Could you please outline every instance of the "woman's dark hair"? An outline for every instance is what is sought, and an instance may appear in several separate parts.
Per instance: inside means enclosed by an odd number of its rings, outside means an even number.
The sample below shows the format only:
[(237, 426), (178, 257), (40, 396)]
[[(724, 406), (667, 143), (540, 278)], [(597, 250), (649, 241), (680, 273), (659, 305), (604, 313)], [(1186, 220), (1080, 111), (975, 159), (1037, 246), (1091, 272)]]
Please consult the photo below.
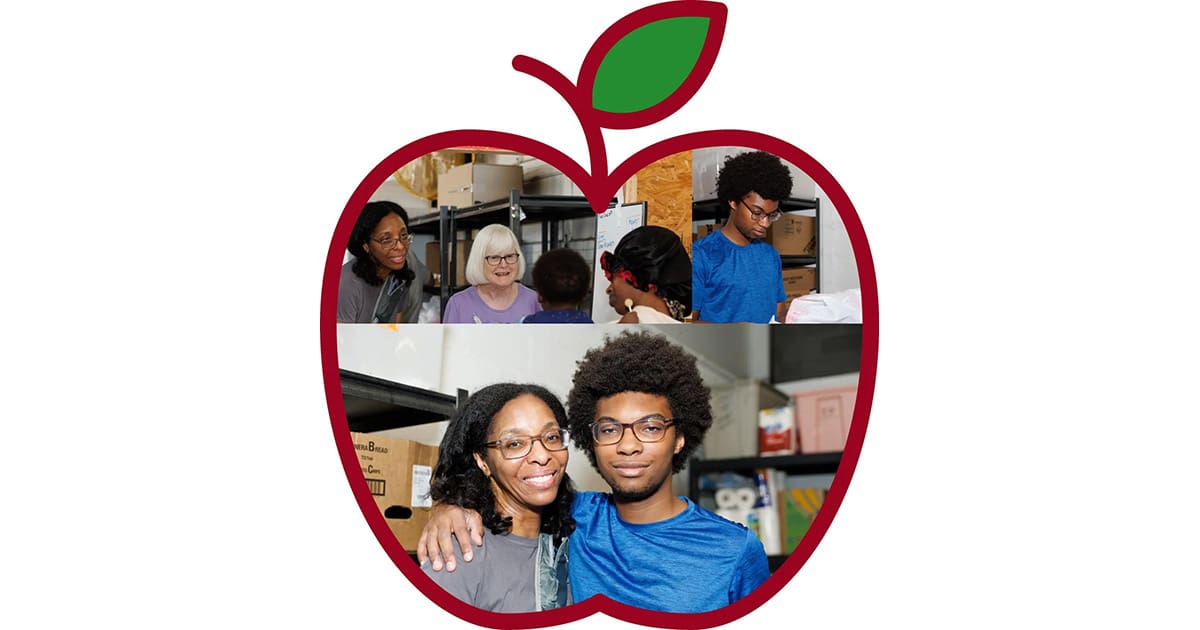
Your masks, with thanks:
[[(431, 485), (431, 496), (434, 501), (472, 509), (480, 513), (484, 525), (495, 534), (511, 530), (512, 517), (499, 515), (495, 509), (495, 497), (488, 479), (478, 467), (473, 455), (477, 453), (486, 457), (487, 448), (485, 442), (495, 415), (509, 402), (525, 394), (531, 394), (547, 404), (561, 428), (566, 426), (566, 412), (558, 398), (541, 386), (530, 384), (500, 383), (487, 386), (474, 393), (452, 419), (441, 442), (438, 463), (435, 469)], [(569, 535), (576, 526), (570, 511), (575, 492), (571, 481), (564, 471), (556, 499), (542, 510), (541, 531), (560, 539)]]
[(647, 291), (652, 283), (660, 296), (674, 300), (682, 307), (681, 317), (685, 317), (691, 312), (692, 294), (692, 270), (691, 261), (678, 235), (669, 229), (659, 226), (642, 226), (627, 233), (617, 244), (610, 256), (605, 258), (606, 270), (614, 273), (621, 270), (626, 270), (633, 274), (639, 289)]
[(585, 452), (594, 468), (596, 463), (591, 425), (595, 418), (598, 401), (608, 396), (628, 392), (638, 392), (666, 397), (670, 407), (676, 431), (685, 436), (685, 445), (672, 459), (672, 470), (677, 473), (684, 468), (691, 454), (701, 443), (712, 422), (709, 388), (704, 385), (694, 357), (662, 336), (641, 331), (626, 332), (615, 338), (607, 337), (604, 347), (590, 349), (578, 364), (568, 398), (568, 427), (574, 443)]
[[(351, 232), (347, 246), (348, 252), (356, 258), (351, 267), (354, 274), (372, 286), (382, 285), (382, 279), (378, 275), (377, 263), (364, 248), (379, 222), (389, 214), (397, 214), (407, 227), (409, 220), (406, 210), (398, 204), (390, 201), (378, 201), (366, 203)], [(406, 265), (398, 274), (402, 280), (412, 280), (416, 274)]]
[(726, 159), (718, 174), (717, 181), (717, 195), (721, 203), (738, 202), (751, 192), (757, 192), (763, 199), (777, 201), (790, 197), (793, 182), (788, 167), (775, 155), (760, 151), (739, 154)]
[(577, 304), (581, 302), (590, 288), (592, 273), (587, 263), (579, 253), (570, 248), (560, 248), (547, 251), (539, 257), (532, 268), (532, 279), (534, 287), (546, 303), (551, 305), (570, 304)]

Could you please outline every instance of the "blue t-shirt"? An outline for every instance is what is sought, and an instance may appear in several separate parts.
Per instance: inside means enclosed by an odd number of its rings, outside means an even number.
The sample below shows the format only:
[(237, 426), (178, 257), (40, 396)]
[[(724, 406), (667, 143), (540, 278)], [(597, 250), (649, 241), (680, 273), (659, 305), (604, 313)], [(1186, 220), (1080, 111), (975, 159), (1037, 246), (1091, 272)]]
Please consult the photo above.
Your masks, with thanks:
[(699, 312), (701, 321), (720, 323), (748, 322), (755, 323), (768, 323), (776, 313), (777, 304), (787, 298), (783, 285), (781, 260), (777, 251), (772, 245), (760, 240), (753, 240), (743, 247), (732, 242), (721, 232), (717, 231), (693, 244), (692, 287), (692, 307)]
[(568, 568), (574, 602), (580, 602), (596, 594), (603, 594), (616, 601), (645, 609), (672, 612), (705, 612), (726, 606), (750, 593), (770, 576), (765, 552), (758, 538), (748, 529), (701, 508), (685, 497), (687, 507), (682, 513), (664, 521), (647, 524), (631, 524), (620, 520), (609, 493), (579, 492), (572, 507), (577, 526), (570, 539), (571, 555)]

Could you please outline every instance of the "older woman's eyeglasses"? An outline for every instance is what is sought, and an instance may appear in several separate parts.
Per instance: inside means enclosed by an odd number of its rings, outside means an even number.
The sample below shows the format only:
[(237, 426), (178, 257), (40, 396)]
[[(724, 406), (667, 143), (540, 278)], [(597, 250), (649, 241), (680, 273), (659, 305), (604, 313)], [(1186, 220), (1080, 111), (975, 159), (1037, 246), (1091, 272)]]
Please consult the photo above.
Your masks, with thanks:
[(408, 233), (403, 233), (397, 238), (393, 238), (389, 236), (382, 238), (375, 238), (373, 237), (370, 239), (378, 244), (386, 250), (389, 250), (394, 247), (401, 247), (406, 246), (411, 243), (413, 239), (413, 235)]
[(661, 441), (665, 435), (667, 427), (672, 424), (674, 420), (655, 414), (640, 419), (630, 423), (623, 423), (611, 418), (602, 418), (592, 423), (590, 428), (596, 445), (608, 445), (620, 442), (626, 429), (632, 429), (635, 436), (640, 442), (649, 443)]
[(769, 223), (773, 223), (779, 220), (782, 214), (782, 211), (778, 210), (771, 212), (761, 212), (756, 210), (743, 200), (739, 201), (746, 207), (754, 221), (759, 222), (765, 219)]
[(498, 266), (502, 261), (510, 265), (514, 265), (520, 256), (516, 252), (511, 254), (503, 255), (493, 255), (485, 256), (484, 259), (490, 266)]
[(561, 451), (567, 448), (569, 433), (567, 429), (561, 428), (548, 431), (539, 436), (515, 435), (510, 435), (498, 440), (485, 443), (486, 447), (497, 448), (504, 459), (518, 459), (526, 456), (531, 452), (533, 442), (540, 441), (547, 451)]

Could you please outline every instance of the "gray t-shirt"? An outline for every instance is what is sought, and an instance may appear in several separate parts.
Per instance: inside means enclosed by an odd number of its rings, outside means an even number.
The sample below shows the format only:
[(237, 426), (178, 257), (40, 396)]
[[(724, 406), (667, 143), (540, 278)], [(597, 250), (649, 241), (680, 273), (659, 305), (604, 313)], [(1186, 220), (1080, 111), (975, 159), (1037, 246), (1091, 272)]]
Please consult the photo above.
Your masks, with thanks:
[(537, 610), (535, 588), (537, 568), (536, 561), (538, 539), (524, 538), (509, 533), (493, 534), (485, 528), (483, 546), (475, 548), (473, 561), (464, 562), (456, 539), (453, 538), (458, 559), (455, 571), (433, 571), (428, 562), (422, 567), (427, 576), (452, 595), (474, 607), (495, 612), (529, 612)]
[[(353, 260), (344, 264), (340, 272), (338, 294), (337, 321), (343, 323), (373, 323), (375, 309), (384, 285), (372, 286), (352, 272)], [(417, 323), (423, 296), (422, 293), (423, 285), (429, 282), (429, 271), (410, 251), (406, 258), (406, 264), (414, 273), (416, 277), (409, 287), (397, 312), (402, 313), (401, 320), (405, 323)]]

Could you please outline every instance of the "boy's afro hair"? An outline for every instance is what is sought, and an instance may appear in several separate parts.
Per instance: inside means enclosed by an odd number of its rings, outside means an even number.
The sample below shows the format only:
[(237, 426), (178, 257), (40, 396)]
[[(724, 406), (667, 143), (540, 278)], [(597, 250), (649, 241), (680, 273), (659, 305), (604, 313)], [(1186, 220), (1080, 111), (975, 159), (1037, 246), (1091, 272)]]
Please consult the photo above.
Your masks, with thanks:
[(717, 193), (719, 200), (725, 203), (739, 201), (752, 192), (756, 192), (764, 199), (778, 201), (788, 198), (791, 194), (792, 182), (791, 174), (787, 166), (775, 155), (760, 151), (741, 154), (727, 158), (718, 174), (717, 183)]
[(572, 388), (568, 395), (568, 427), (575, 444), (586, 453), (594, 468), (596, 463), (591, 427), (599, 399), (626, 392), (639, 392), (666, 397), (673, 417), (675, 430), (685, 437), (684, 447), (672, 459), (672, 470), (677, 473), (684, 468), (691, 454), (702, 442), (704, 435), (712, 424), (709, 388), (704, 385), (694, 357), (662, 336), (643, 331), (625, 332), (616, 338), (606, 337), (605, 345), (589, 350), (577, 365)]

